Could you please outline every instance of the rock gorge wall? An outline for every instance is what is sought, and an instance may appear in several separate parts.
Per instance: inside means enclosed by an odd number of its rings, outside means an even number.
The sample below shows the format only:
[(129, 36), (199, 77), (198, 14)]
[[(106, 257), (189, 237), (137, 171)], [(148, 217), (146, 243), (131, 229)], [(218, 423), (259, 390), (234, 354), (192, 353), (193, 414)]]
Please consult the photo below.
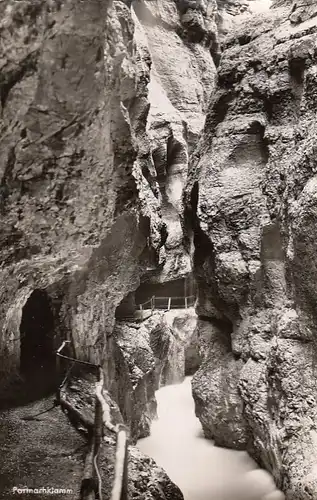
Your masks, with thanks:
[(126, 291), (137, 285), (140, 273), (139, 258), (147, 246), (159, 257), (163, 226), (159, 212), (159, 203), (142, 172), (143, 164), (150, 153), (146, 144), (145, 123), (136, 118), (148, 111), (147, 90), (149, 60), (140, 60), (133, 41), (133, 25), (128, 7), (120, 2), (111, 7), (107, 2), (92, 1), (86, 4), (75, 2), (8, 2), (1, 7), (3, 51), (1, 92), (2, 100), (1, 160), (2, 169), (2, 302), (2, 329), (1, 348), (5, 371), (10, 372), (19, 365), (19, 325), (23, 306), (33, 289), (61, 289), (62, 297), (58, 320), (71, 335), (76, 354), (97, 361), (103, 358), (107, 335), (112, 332), (114, 324), (113, 310)]
[[(195, 22), (180, 20), (188, 9), (173, 2), (137, 2), (97, 0), (82, 2), (71, 0), (6, 0), (0, 4), (1, 55), (0, 60), (0, 204), (1, 216), (0, 277), (1, 281), (0, 332), (0, 393), (15, 392), (14, 382), (19, 377), (22, 345), (21, 328), (31, 319), (26, 317), (30, 296), (46, 296), (53, 319), (52, 330), (44, 333), (52, 353), (66, 337), (71, 341), (70, 355), (104, 365), (106, 388), (118, 404), (126, 423), (130, 425), (132, 441), (149, 433), (150, 420), (156, 413), (154, 393), (160, 382), (167, 383), (183, 375), (185, 341), (160, 316), (149, 320), (147, 325), (139, 328), (115, 320), (115, 312), (121, 301), (139, 287), (141, 279), (170, 280), (190, 273), (190, 263), (183, 246), (180, 228), (181, 194), (185, 181), (189, 153), (201, 130), (215, 71), (213, 55), (214, 34), (207, 25), (207, 10), (191, 9)], [(152, 496), (160, 499), (181, 498), (180, 491), (164, 478), (159, 492), (153, 489)], [(185, 76), (173, 75), (175, 62), (183, 58)], [(162, 54), (165, 37), (169, 37), (171, 52)], [(146, 483), (139, 485), (141, 494), (150, 499)], [(193, 37), (197, 26), (198, 38)]]
[(315, 253), (316, 201), (316, 84), (317, 22), (314, 2), (276, 2), (269, 14), (244, 18), (222, 42), (224, 51), (218, 71), (218, 83), (210, 104), (203, 134), (192, 158), (185, 196), (188, 244), (194, 247), (193, 261), (198, 290), (197, 312), (200, 318), (197, 333), (204, 362), (194, 378), (193, 388), (197, 411), (207, 436), (215, 439), (218, 444), (231, 447), (246, 448), (271, 472), (289, 500), (317, 499), (316, 446), (316, 272)]
[(133, 10), (136, 23), (136, 38), (147, 47), (152, 59), (149, 86), (149, 99), (150, 105), (147, 128), (152, 147), (152, 156), (158, 183), (163, 219), (167, 226), (168, 235), (165, 244), (165, 257), (164, 266), (160, 266), (156, 272), (145, 278), (151, 282), (164, 282), (188, 275), (191, 269), (190, 260), (183, 247), (183, 235), (180, 220), (183, 209), (182, 204), (182, 191), (186, 181), (188, 158), (202, 129), (209, 99), (214, 87), (216, 69), (214, 60), (217, 60), (217, 28), (215, 22), (215, 13), (213, 9), (207, 10), (207, 2), (196, 2), (149, 0), (133, 2)]
[[(0, 98), (0, 156), (1, 262), (0, 351), (1, 389), (6, 390), (19, 374), (21, 353), (21, 322), (25, 323), (26, 305), (34, 291), (44, 291), (51, 306), (54, 323), (49, 339), (52, 352), (66, 338), (72, 341), (70, 353), (81, 359), (104, 364), (107, 389), (119, 400), (126, 383), (131, 395), (134, 390), (131, 369), (136, 370), (145, 340), (135, 327), (135, 347), (130, 366), (126, 357), (132, 342), (124, 336), (124, 325), (115, 322), (115, 312), (120, 302), (139, 286), (141, 279), (168, 280), (190, 273), (190, 261), (183, 248), (180, 218), (182, 209), (181, 194), (186, 178), (188, 157), (202, 127), (210, 93), (213, 89), (217, 48), (214, 13), (194, 3), (189, 6), (172, 2), (134, 2), (94, 0), (87, 2), (51, 0), (21, 1), (7, 0), (0, 5), (1, 58)], [(142, 394), (135, 420), (130, 420), (135, 408), (130, 401), (120, 400), (122, 412), (132, 426), (134, 439), (149, 431), (149, 419), (155, 386), (147, 387), (148, 368), (139, 377)], [(146, 344), (151, 364), (156, 363), (150, 346)], [(179, 73), (175, 74), (176, 61), (184, 60)], [(168, 38), (170, 50), (163, 53), (161, 49)]]

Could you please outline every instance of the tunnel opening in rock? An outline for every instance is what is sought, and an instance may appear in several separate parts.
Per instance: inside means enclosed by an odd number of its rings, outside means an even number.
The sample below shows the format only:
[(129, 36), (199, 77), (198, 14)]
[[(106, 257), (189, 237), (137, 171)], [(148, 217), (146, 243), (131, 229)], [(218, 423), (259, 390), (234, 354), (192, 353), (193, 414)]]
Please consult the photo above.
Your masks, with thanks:
[(32, 392), (45, 392), (51, 390), (54, 386), (56, 375), (55, 367), (54, 336), (55, 325), (53, 309), (50, 298), (46, 292), (37, 288), (30, 296), (23, 308), (20, 329), (21, 340), (20, 363), (20, 372), (27, 383), (32, 383)]
[[(195, 297), (196, 293), (196, 287), (194, 279), (192, 275), (190, 275), (185, 277), (161, 283), (152, 283), (146, 282), (142, 283), (135, 293), (135, 302), (137, 306), (145, 302), (154, 296), (158, 299), (156, 305), (159, 306), (161, 301), (164, 306), (157, 308), (168, 308), (168, 299), (171, 298), (170, 308), (182, 308), (186, 306), (184, 298)], [(194, 303), (187, 302), (187, 308)]]

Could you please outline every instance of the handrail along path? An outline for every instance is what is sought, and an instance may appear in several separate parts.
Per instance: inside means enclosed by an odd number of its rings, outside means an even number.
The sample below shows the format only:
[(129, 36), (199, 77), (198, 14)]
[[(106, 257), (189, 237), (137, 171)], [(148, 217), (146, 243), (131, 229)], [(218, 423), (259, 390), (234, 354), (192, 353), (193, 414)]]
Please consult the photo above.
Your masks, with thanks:
[(122, 424), (114, 425), (111, 420), (111, 414), (109, 406), (103, 395), (104, 381), (104, 374), (101, 366), (93, 363), (76, 359), (62, 354), (63, 350), (70, 341), (64, 341), (56, 352), (56, 368), (57, 376), (60, 377), (60, 360), (63, 359), (71, 363), (61, 384), (58, 385), (57, 394), (57, 400), (59, 404), (63, 404), (70, 411), (74, 411), (67, 402), (61, 400), (61, 393), (66, 386), (73, 368), (77, 364), (92, 367), (96, 370), (98, 380), (95, 385), (95, 418), (90, 446), (86, 459), (84, 475), (81, 491), (81, 500), (102, 500), (102, 479), (98, 462), (99, 460), (99, 452), (103, 441), (105, 441), (104, 432), (104, 427), (116, 435), (116, 445), (115, 472), (111, 495), (111, 500), (128, 500), (128, 433), (126, 427)]

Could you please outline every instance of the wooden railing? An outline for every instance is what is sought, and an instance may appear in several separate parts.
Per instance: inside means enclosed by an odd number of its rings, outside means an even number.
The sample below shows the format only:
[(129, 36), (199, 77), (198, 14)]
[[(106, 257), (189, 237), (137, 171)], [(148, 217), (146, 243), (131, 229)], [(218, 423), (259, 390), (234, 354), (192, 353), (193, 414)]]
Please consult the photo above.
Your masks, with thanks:
[[(100, 473), (99, 454), (104, 438), (104, 428), (116, 434), (116, 447), (115, 472), (111, 495), (111, 500), (128, 500), (128, 435), (126, 427), (122, 424), (114, 425), (111, 420), (111, 414), (109, 406), (103, 396), (104, 378), (102, 367), (93, 363), (77, 360), (61, 353), (69, 341), (64, 341), (56, 353), (56, 368), (57, 376), (60, 377), (61, 370), (60, 363), (61, 359), (67, 360), (67, 362), (71, 363), (61, 384), (58, 385), (57, 394), (57, 401), (69, 411), (75, 413), (77, 418), (83, 421), (83, 419), (77, 410), (70, 405), (62, 396), (62, 394), (66, 387), (72, 371), (75, 365), (79, 364), (92, 367), (96, 370), (97, 380), (95, 387), (95, 412), (94, 421), (89, 444), (89, 450), (86, 457), (84, 472), (81, 488), (81, 500), (102, 500), (103, 496), (102, 491), (102, 478)], [(88, 428), (92, 425), (87, 422), (83, 422)]]
[(161, 297), (153, 296), (147, 301), (141, 304), (137, 305), (138, 310), (141, 311), (141, 319), (144, 319), (146, 315), (143, 311), (151, 310), (152, 312), (156, 309), (162, 310), (169, 311), (170, 309), (187, 308), (194, 306), (196, 298), (194, 295), (183, 297), (185, 296), (180, 297)]

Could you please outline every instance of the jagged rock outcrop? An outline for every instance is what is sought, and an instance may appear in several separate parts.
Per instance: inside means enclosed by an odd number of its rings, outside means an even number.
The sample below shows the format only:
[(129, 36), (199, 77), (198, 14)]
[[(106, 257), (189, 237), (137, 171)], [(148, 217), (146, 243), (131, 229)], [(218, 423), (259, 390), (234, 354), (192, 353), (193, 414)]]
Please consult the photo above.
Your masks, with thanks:
[(162, 0), (142, 0), (133, 3), (134, 18), (136, 23), (136, 39), (151, 55), (151, 67), (148, 98), (150, 105), (147, 127), (151, 142), (152, 157), (159, 186), (159, 196), (161, 201), (162, 217), (167, 226), (167, 239), (164, 246), (165, 260), (155, 273), (150, 273), (147, 279), (152, 282), (165, 282), (188, 275), (191, 271), (190, 258), (184, 250), (182, 229), (180, 220), (183, 209), (182, 204), (182, 191), (186, 182), (188, 161), (188, 157), (202, 129), (209, 99), (214, 87), (218, 49), (217, 40), (217, 30), (214, 10), (209, 8), (206, 2), (194, 1), (190, 2)]
[(193, 309), (176, 310), (165, 313), (158, 311), (141, 323), (117, 322), (113, 335), (115, 358), (113, 367), (114, 371), (110, 374), (109, 390), (112, 396), (118, 403), (125, 422), (130, 426), (131, 436), (134, 441), (150, 434), (151, 421), (156, 417), (157, 405), (154, 392), (164, 385), (180, 382), (184, 379), (188, 365), (193, 370), (198, 368), (199, 358), (193, 345), (193, 336), (196, 324), (196, 315)]
[(317, 499), (316, 448), (316, 428), (317, 404), (315, 396), (316, 373), (315, 368), (316, 349), (314, 335), (316, 320), (315, 252), (316, 226), (316, 167), (315, 162), (316, 124), (316, 89), (317, 25), (314, 2), (293, 3), (276, 2), (270, 14), (245, 18), (223, 42), (224, 51), (219, 69), (217, 89), (211, 101), (202, 138), (193, 156), (186, 194), (188, 241), (194, 248), (193, 262), (198, 291), (199, 334), (204, 362), (194, 378), (194, 394), (197, 412), (207, 435), (225, 446), (245, 447), (272, 473), (289, 500)]

